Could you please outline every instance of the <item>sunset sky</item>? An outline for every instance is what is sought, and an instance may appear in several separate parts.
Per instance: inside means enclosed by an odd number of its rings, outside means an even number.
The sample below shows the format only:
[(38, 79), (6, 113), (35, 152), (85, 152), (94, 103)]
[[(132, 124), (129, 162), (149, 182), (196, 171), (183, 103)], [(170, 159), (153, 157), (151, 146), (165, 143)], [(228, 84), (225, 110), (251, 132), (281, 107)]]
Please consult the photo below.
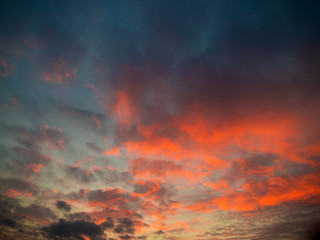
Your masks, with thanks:
[(37, 240), (41, 239), (84, 240), (144, 239), (155, 240), (299, 240), (316, 239), (316, 229), (320, 224), (320, 7), (319, 1), (239, 0), (173, 0), (29, 1), (0, 1), (0, 240)]

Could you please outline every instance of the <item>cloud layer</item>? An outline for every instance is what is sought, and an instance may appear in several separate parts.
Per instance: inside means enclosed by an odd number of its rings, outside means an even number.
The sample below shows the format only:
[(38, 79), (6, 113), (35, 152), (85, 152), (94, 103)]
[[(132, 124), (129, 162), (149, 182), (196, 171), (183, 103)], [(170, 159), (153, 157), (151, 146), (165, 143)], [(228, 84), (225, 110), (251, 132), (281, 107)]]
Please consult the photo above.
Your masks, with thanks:
[(315, 1), (213, 1), (70, 1), (66, 2), (34, 1), (2, 1), (0, 9), (0, 175), (0, 239), (75, 239), (79, 240), (126, 239), (298, 239), (315, 238), (320, 234), (316, 230), (320, 220), (320, 130), (318, 120), (320, 116), (319, 78), (320, 34), (319, 4)]

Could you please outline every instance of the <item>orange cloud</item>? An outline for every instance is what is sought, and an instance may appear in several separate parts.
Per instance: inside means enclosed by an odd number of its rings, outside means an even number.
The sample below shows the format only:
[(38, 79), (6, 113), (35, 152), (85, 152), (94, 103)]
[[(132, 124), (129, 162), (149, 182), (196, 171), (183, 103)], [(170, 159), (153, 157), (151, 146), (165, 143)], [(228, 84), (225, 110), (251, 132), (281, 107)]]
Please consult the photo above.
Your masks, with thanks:
[(121, 147), (115, 147), (114, 149), (108, 150), (106, 149), (101, 152), (102, 155), (111, 156), (116, 156), (118, 157), (120, 153), (119, 154), (120, 148)]
[(313, 173), (297, 177), (288, 176), (286, 177), (272, 177), (265, 181), (253, 180), (245, 182), (237, 189), (225, 184), (218, 184), (206, 184), (218, 190), (221, 196), (217, 196), (205, 201), (201, 201), (185, 208), (197, 212), (207, 212), (214, 211), (218, 208), (222, 210), (231, 211), (251, 211), (270, 206), (280, 205), (281, 204), (292, 201), (301, 201), (313, 203), (319, 201), (320, 191), (320, 180), (319, 173)]
[(28, 164), (26, 164), (24, 165), (25, 169), (30, 169), (35, 172), (38, 173), (40, 173), (40, 169), (44, 169), (45, 168), (42, 164), (38, 164), (30, 163)]

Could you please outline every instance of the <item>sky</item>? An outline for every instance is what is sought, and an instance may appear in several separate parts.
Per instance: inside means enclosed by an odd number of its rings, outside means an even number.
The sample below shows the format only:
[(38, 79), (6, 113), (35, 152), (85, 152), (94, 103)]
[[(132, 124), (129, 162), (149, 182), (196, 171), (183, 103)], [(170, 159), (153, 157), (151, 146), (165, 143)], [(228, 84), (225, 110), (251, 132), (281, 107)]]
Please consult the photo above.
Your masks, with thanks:
[(0, 4), (0, 238), (8, 240), (37, 240), (41, 239), (70, 240), (160, 239), (169, 240), (294, 240), (319, 239), (320, 217), (320, 19), (320, 5), (318, 1), (274, 0), (183, 0), (157, 0), (29, 1), (3, 0)]

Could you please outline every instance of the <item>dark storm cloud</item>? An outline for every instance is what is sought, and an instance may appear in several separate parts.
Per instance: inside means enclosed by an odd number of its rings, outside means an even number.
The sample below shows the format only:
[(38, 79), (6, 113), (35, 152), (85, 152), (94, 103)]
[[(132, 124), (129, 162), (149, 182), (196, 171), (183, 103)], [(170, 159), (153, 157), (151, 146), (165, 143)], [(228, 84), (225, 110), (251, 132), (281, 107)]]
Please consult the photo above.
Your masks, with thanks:
[(51, 225), (43, 229), (48, 234), (47, 236), (51, 239), (56, 239), (60, 237), (62, 239), (70, 239), (74, 238), (76, 239), (83, 240), (84, 238), (80, 235), (84, 235), (88, 237), (93, 240), (104, 239), (104, 234), (103, 230), (100, 226), (95, 224), (95, 223), (83, 221), (74, 221), (74, 222), (63, 220), (65, 219), (59, 219), (59, 222), (51, 224)]
[(55, 204), (58, 209), (64, 210), (68, 212), (70, 212), (71, 208), (71, 205), (64, 201), (57, 201)]

